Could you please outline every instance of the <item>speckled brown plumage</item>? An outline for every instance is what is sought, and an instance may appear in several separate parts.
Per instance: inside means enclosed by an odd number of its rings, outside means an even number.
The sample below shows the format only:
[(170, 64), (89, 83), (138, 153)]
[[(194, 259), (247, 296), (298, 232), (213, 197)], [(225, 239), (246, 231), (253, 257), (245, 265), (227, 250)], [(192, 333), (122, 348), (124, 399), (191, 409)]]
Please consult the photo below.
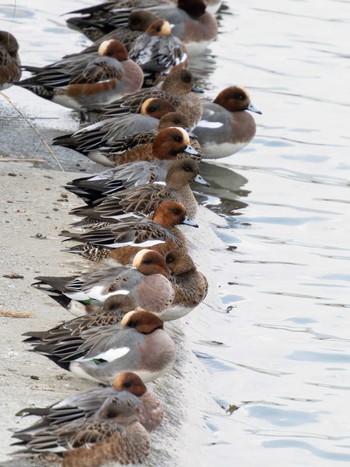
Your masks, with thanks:
[(19, 47), (18, 43), (16, 39), (13, 35), (8, 32), (4, 31), (0, 31), (0, 90), (5, 88), (9, 86), (11, 82), (19, 80), (21, 76), (20, 63), (18, 52)]

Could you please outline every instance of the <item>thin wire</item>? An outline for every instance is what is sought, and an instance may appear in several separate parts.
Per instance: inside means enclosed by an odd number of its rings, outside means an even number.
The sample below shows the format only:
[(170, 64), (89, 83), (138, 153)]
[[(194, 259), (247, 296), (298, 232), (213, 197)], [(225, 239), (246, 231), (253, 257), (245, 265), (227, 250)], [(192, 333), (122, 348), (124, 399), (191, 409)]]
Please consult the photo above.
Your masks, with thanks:
[(11, 99), (2, 92), (0, 92), (0, 95), (6, 99), (18, 113), (27, 123), (36, 134), (42, 142), (47, 149), (49, 153), (54, 159), (59, 167), (61, 171), (65, 172), (65, 170), (47, 142), (44, 138), (36, 129), (30, 121), (17, 106), (13, 103)]

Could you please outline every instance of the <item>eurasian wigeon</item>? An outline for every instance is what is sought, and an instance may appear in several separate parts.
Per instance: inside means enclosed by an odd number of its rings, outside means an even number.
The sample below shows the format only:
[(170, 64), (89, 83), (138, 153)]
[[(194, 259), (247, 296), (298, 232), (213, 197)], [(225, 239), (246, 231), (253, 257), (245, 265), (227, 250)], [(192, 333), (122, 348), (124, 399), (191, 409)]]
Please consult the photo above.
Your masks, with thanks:
[[(103, 120), (112, 117), (119, 117), (121, 114), (136, 113), (144, 101), (149, 98), (154, 97), (168, 100), (176, 109), (185, 113), (182, 107), (186, 104), (192, 109), (194, 123), (191, 127), (195, 125), (200, 119), (202, 114), (202, 103), (197, 94), (203, 91), (195, 85), (192, 73), (188, 70), (176, 70), (168, 75), (159, 87), (146, 88), (117, 100), (106, 106), (102, 109), (100, 115), (94, 119)], [(192, 117), (189, 112), (187, 118)]]
[(128, 213), (135, 213), (150, 214), (162, 201), (171, 199), (179, 201), (185, 206), (187, 214), (191, 218), (195, 217), (197, 210), (197, 202), (189, 185), (192, 181), (203, 185), (210, 186), (199, 173), (199, 167), (197, 162), (191, 159), (180, 159), (171, 163), (165, 180), (165, 184), (157, 182), (152, 182), (138, 187), (134, 187), (117, 192), (87, 206), (73, 209), (70, 214), (102, 220), (122, 217)]
[(116, 462), (114, 465), (133, 465), (143, 463), (150, 451), (150, 435), (138, 420), (138, 414), (139, 408), (137, 403), (125, 400), (115, 395), (106, 399), (94, 416), (87, 419), (79, 419), (61, 424), (55, 427), (50, 426), (34, 433), (33, 436), (29, 435), (27, 439), (22, 439), (19, 443), (24, 449), (17, 453), (31, 456), (51, 452), (57, 461), (61, 460), (60, 464), (64, 467), (96, 467)]
[(0, 31), (0, 90), (6, 89), (7, 87), (11, 86), (11, 82), (19, 80), (21, 76), (20, 61), (18, 53), (19, 46), (17, 40), (13, 35), (6, 31)]
[(141, 217), (137, 220), (131, 220), (124, 222), (112, 223), (107, 227), (103, 227), (80, 233), (64, 232), (63, 235), (69, 237), (68, 240), (73, 240), (95, 246), (112, 249), (108, 256), (122, 264), (127, 264), (131, 262), (133, 257), (140, 249), (147, 248), (158, 251), (163, 256), (173, 249), (179, 249), (187, 251), (187, 241), (184, 235), (176, 226), (182, 224), (194, 227), (199, 227), (196, 223), (186, 215), (186, 210), (182, 203), (175, 201), (162, 201), (151, 216), (147, 217)]
[[(170, 166), (171, 161), (174, 160), (174, 156), (168, 156), (164, 154), (164, 157), (156, 158), (153, 162), (143, 161), (128, 163), (99, 173), (94, 175), (73, 180), (65, 186), (66, 189), (80, 197), (88, 203), (113, 193), (117, 191), (146, 184), (154, 181), (165, 182), (166, 175)], [(181, 154), (176, 157), (181, 157)]]
[(175, 292), (175, 297), (171, 309), (169, 309), (167, 319), (177, 319), (189, 313), (205, 299), (208, 289), (208, 282), (205, 276), (199, 271), (197, 269), (192, 259), (188, 253), (178, 250), (173, 250), (166, 255), (166, 262), (171, 272), (171, 279)]
[[(143, 33), (158, 17), (151, 12), (144, 10), (134, 10), (129, 14), (128, 23), (113, 30), (107, 34), (105, 34), (98, 29), (91, 27), (85, 29), (84, 33), (90, 40), (94, 41), (94, 44), (86, 48), (79, 53), (86, 53), (97, 52), (99, 45), (105, 40), (116, 39), (123, 43), (128, 51), (132, 46), (139, 35)], [(71, 22), (69, 26), (73, 26)]]
[(175, 111), (175, 107), (167, 100), (153, 97), (145, 100), (135, 114), (126, 114), (118, 117), (114, 117), (91, 124), (86, 124), (77, 131), (54, 138), (53, 144), (62, 146), (79, 151), (80, 147), (85, 149), (91, 150), (120, 139), (142, 132), (152, 130), (158, 128), (160, 119), (169, 112)]
[[(171, 25), (173, 25), (172, 33), (184, 43), (190, 55), (197, 55), (202, 53), (208, 45), (211, 42), (216, 38), (218, 30), (218, 25), (215, 17), (206, 10), (206, 3), (202, 0), (178, 0), (177, 5), (162, 5), (147, 7), (143, 7), (145, 10), (150, 11), (159, 17), (168, 20)], [(125, 23), (131, 10), (120, 9), (119, 2), (115, 1), (108, 4), (105, 3), (91, 8), (82, 9), (71, 13), (79, 13), (84, 16), (71, 18), (67, 22), (83, 32), (88, 27), (98, 29), (105, 34)]]
[(68, 58), (41, 68), (23, 67), (35, 74), (31, 77), (16, 83), (20, 86), (26, 88), (39, 96), (75, 110), (82, 111), (90, 107), (101, 107), (126, 94), (132, 93), (141, 88), (143, 81), (143, 72), (137, 64), (128, 59), (125, 47), (118, 41), (112, 39), (101, 44), (98, 50), (98, 54), (84, 54), (77, 57)]
[(101, 382), (107, 384), (112, 384), (117, 375), (124, 372), (132, 372), (136, 374), (145, 382), (151, 381), (161, 376), (172, 366), (175, 359), (175, 343), (163, 329), (163, 321), (153, 313), (146, 311), (131, 311), (125, 315), (120, 324), (98, 328), (93, 328), (83, 332), (77, 337), (71, 340), (60, 342), (56, 344), (40, 344), (34, 347), (34, 351), (46, 356), (58, 365), (77, 376)]
[[(125, 13), (123, 17), (123, 22), (116, 25), (109, 25), (99, 21), (100, 19), (107, 15), (109, 11), (113, 10), (116, 6), (111, 2), (107, 2), (89, 7), (68, 12), (67, 14), (80, 14), (83, 16), (74, 17), (67, 19), (67, 26), (82, 33), (92, 41), (96, 43), (104, 38), (113, 38), (113, 34), (120, 31), (123, 35), (120, 37), (115, 37), (128, 47), (128, 35), (124, 36), (127, 29), (134, 31), (139, 31), (144, 32), (150, 24), (158, 18), (156, 15), (146, 10), (145, 7), (154, 6), (155, 0), (118, 0), (118, 8), (123, 8)], [(156, 4), (169, 4), (172, 0), (157, 0)], [(137, 16), (131, 16), (136, 12)]]
[[(166, 295), (169, 288), (167, 267), (163, 256), (159, 252), (142, 249), (133, 257), (132, 266), (127, 266), (103, 268), (74, 277), (52, 277), (42, 276), (36, 277), (37, 282), (32, 285), (50, 295), (60, 293), (73, 300), (89, 303), (94, 301), (103, 302), (112, 296), (131, 295), (134, 301), (108, 302), (106, 309), (99, 310), (99, 316), (92, 319), (92, 325), (112, 324), (111, 320), (117, 322), (119, 316), (130, 310), (130, 306), (139, 306), (149, 308), (147, 300), (148, 296), (147, 290), (159, 290), (160, 295), (163, 288)], [(39, 337), (39, 335), (28, 332), (26, 336)], [(80, 322), (75, 320), (73, 332)]]
[(129, 58), (138, 64), (143, 70), (145, 77), (143, 87), (148, 87), (152, 86), (161, 80), (163, 76), (167, 74), (174, 68), (181, 69), (187, 68), (187, 54), (184, 46), (178, 38), (172, 35), (170, 23), (166, 20), (162, 19), (158, 19), (149, 26), (146, 31), (139, 36), (135, 41), (132, 47), (129, 51)]
[[(128, 136), (123, 139), (113, 141), (107, 144), (94, 148), (90, 146), (90, 141), (85, 142), (84, 133), (82, 136), (83, 142), (76, 150), (85, 155), (93, 161), (103, 165), (113, 167), (124, 164), (137, 161), (152, 161), (155, 159), (164, 159), (168, 157), (175, 159), (178, 154), (183, 153), (200, 158), (200, 153), (193, 148), (190, 143), (190, 138), (187, 132), (183, 128), (177, 127), (172, 127), (159, 130), (152, 130), (134, 135)], [(167, 117), (166, 114), (161, 120)]]
[(201, 119), (193, 131), (196, 134), (203, 149), (204, 157), (216, 159), (229, 156), (237, 152), (247, 145), (255, 137), (256, 127), (254, 119), (248, 111), (254, 112), (260, 114), (262, 113), (251, 104), (249, 94), (244, 88), (237, 86), (231, 86), (220, 92), (213, 102), (203, 102), (203, 114)]
[(18, 416), (25, 416), (32, 415), (41, 417), (41, 419), (27, 428), (16, 432), (15, 437), (22, 440), (25, 435), (33, 436), (35, 432), (79, 419), (85, 419), (94, 417), (105, 401), (110, 397), (117, 396), (119, 400), (124, 400), (138, 408), (137, 414), (139, 422), (150, 432), (156, 429), (163, 419), (163, 410), (162, 405), (158, 398), (153, 393), (149, 391), (139, 376), (133, 373), (125, 373), (118, 375), (115, 379), (112, 386), (93, 388), (85, 392), (81, 392), (68, 397), (45, 408), (30, 407), (23, 409), (16, 414)]

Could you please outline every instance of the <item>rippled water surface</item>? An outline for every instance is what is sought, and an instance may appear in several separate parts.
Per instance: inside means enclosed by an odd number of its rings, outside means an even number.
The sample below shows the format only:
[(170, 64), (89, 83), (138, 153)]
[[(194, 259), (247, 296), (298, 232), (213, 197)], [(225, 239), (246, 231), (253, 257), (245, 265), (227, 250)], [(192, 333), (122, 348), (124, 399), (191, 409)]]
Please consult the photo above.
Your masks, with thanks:
[[(227, 250), (218, 253), (217, 271), (222, 307), (213, 313), (212, 343), (198, 339), (194, 349), (212, 375), (211, 393), (218, 403), (218, 412), (206, 414), (206, 420), (213, 433), (213, 445), (202, 447), (206, 458), (220, 466), (271, 466), (326, 466), (350, 463), (350, 414), (349, 407), (350, 375), (349, 330), (350, 316), (349, 283), (350, 279), (349, 212), (349, 84), (350, 2), (335, 0), (237, 0), (227, 1), (220, 15), (220, 34), (205, 61), (194, 62), (193, 69), (198, 71), (205, 66), (206, 74), (200, 77), (210, 98), (227, 85), (244, 84), (250, 91), (253, 104), (264, 113), (255, 117), (258, 126), (255, 141), (235, 156), (217, 161), (215, 167), (203, 167), (203, 173), (213, 184), (201, 201), (227, 219), (227, 228), (218, 228), (218, 234), (227, 243)], [(89, 43), (82, 36), (65, 28), (64, 18), (57, 15), (94, 1), (50, 2), (36, 0), (34, 12), (22, 1), (18, 1), (12, 31), (21, 40), (22, 62), (36, 65), (50, 62)], [(12, 19), (13, 6), (1, 7), (1, 18)], [(22, 91), (9, 90), (15, 98)], [(2, 30), (9, 23), (1, 23)]]

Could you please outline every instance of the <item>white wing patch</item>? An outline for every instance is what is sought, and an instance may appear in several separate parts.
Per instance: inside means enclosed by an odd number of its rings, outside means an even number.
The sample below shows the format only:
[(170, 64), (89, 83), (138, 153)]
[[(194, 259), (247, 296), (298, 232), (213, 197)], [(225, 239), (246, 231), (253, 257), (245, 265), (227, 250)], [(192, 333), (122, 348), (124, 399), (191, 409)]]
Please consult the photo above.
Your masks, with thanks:
[(209, 128), (214, 129), (222, 127), (224, 124), (220, 122), (210, 122), (205, 120), (201, 120), (197, 125), (197, 127), (205, 128)]
[(77, 362), (82, 362), (101, 359), (107, 361), (107, 362), (111, 362), (120, 358), (127, 354), (130, 350), (131, 349), (127, 347), (124, 347), (120, 348), (112, 348), (93, 357), (87, 358), (82, 357), (78, 359), (74, 360)]
[(164, 240), (149, 240), (141, 243), (129, 242), (117, 243), (105, 244), (106, 247), (115, 248), (117, 248), (125, 246), (134, 246), (146, 248), (152, 246), (163, 243), (165, 243)]

